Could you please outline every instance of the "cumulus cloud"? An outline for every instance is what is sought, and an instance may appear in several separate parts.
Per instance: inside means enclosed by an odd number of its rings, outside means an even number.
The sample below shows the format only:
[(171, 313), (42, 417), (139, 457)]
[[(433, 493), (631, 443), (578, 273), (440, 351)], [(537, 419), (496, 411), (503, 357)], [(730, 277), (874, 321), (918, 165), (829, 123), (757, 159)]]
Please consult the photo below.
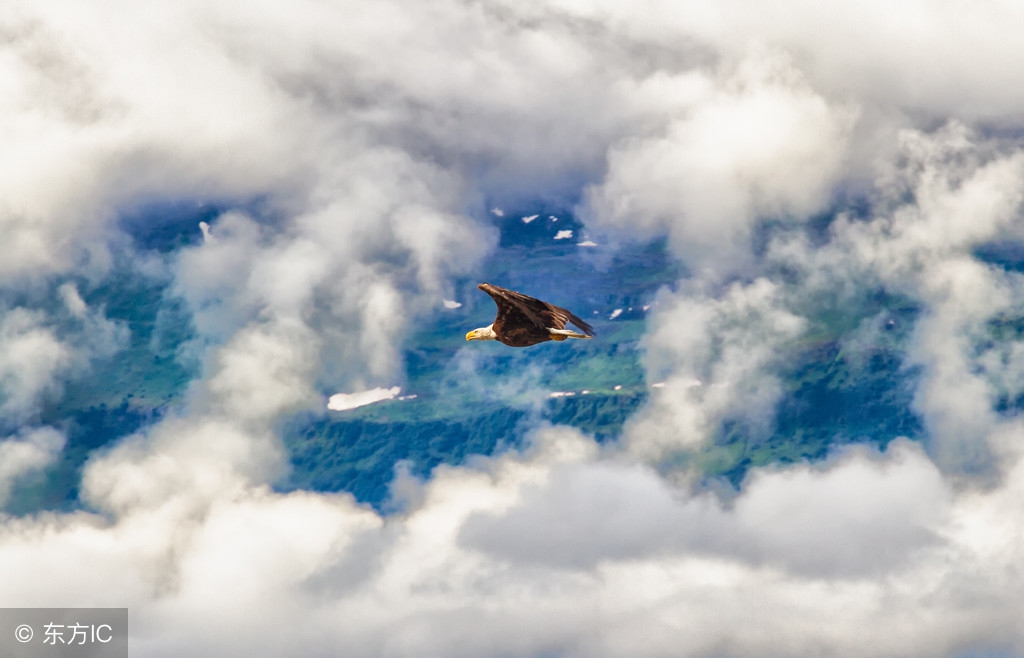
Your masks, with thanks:
[[(729, 510), (712, 498), (687, 499), (644, 466), (615, 461), (595, 461), (596, 446), (579, 435), (553, 432), (538, 437), (535, 451), (523, 457), (509, 455), (474, 469), (442, 469), (422, 486), (421, 502), (400, 516), (385, 520), (352, 504), (350, 497), (303, 493), (272, 494), (261, 488), (220, 489), (200, 516), (189, 504), (213, 490), (177, 487), (126, 508), (115, 525), (100, 519), (50, 520), (46, 533), (27, 527), (7, 534), (0, 548), (9, 595), (40, 603), (53, 593), (40, 590), (32, 577), (44, 571), (67, 578), (61, 591), (94, 601), (129, 600), (143, 629), (156, 631), (132, 637), (134, 654), (168, 650), (241, 655), (258, 647), (279, 655), (309, 654), (342, 645), (355, 654), (482, 655), (497, 652), (620, 655), (630, 646), (644, 655), (775, 654), (798, 650), (810, 643), (831, 654), (900, 654), (910, 641), (922, 655), (941, 655), (978, 640), (996, 645), (1019, 642), (1012, 619), (1021, 589), (1011, 567), (1020, 556), (1011, 518), (1019, 512), (1019, 470), (1009, 489), (955, 499), (921, 449), (902, 443), (879, 455), (857, 450), (824, 467), (762, 473)], [(73, 569), (62, 565), (68, 553), (77, 556)], [(188, 634), (158, 632), (169, 627), (190, 629)], [(865, 625), (885, 631), (864, 638)]]
[(1007, 350), (1013, 347), (984, 348), (992, 321), (1018, 313), (1021, 305), (1019, 274), (980, 261), (974, 251), (987, 243), (1017, 240), (1022, 199), (1021, 180), (1022, 153), (1017, 148), (1001, 151), (957, 122), (930, 134), (914, 131), (901, 134), (902, 165), (885, 171), (879, 182), (878, 215), (867, 222), (844, 216), (832, 226), (832, 241), (820, 249), (810, 248), (806, 241), (781, 239), (773, 246), (774, 258), (806, 271), (804, 299), (821, 299), (820, 293), (831, 289), (852, 303), (862, 290), (881, 287), (914, 300), (927, 311), (916, 326), (908, 360), (925, 368), (926, 374), (914, 402), (929, 428), (933, 455), (948, 469), (982, 472), (995, 468), (989, 445), (1001, 433), (995, 430), (1002, 422), (994, 412), (994, 399), (1000, 394), (1016, 395), (1000, 372), (1012, 373), (1017, 365), (1007, 357), (995, 369), (985, 370), (981, 363), (994, 364), (990, 349)]
[[(830, 103), (810, 89), (788, 62), (762, 56), (743, 62), (732, 76), (710, 82), (683, 107), (664, 107), (670, 119), (655, 135), (643, 138), (631, 137), (610, 150), (608, 174), (602, 184), (591, 189), (586, 210), (596, 225), (627, 226), (630, 232), (669, 233), (674, 249), (697, 267), (731, 268), (742, 256), (754, 221), (765, 216), (793, 217), (801, 221), (824, 207), (840, 170), (853, 118), (852, 110)], [(664, 84), (693, 87), (695, 82), (685, 77)], [(672, 93), (658, 96), (673, 101)]]
[(748, 285), (736, 283), (719, 296), (704, 296), (695, 291), (687, 291), (675, 296), (663, 295), (658, 303), (666, 308), (654, 317), (646, 342), (649, 380), (665, 384), (655, 395), (648, 411), (634, 422), (627, 435), (628, 444), (639, 454), (655, 458), (670, 453), (675, 448), (691, 447), (707, 441), (723, 420), (731, 418), (743, 421), (758, 435), (764, 436), (775, 404), (781, 395), (781, 386), (776, 373), (780, 361), (807, 323), (780, 303), (781, 290), (767, 279), (758, 279)]
[(0, 391), (3, 395), (3, 402), (0, 406), (0, 415), (7, 417), (19, 417), (34, 411), (41, 395), (53, 391), (60, 386), (59, 374), (71, 364), (71, 351), (56, 335), (53, 329), (46, 326), (42, 314), (18, 308), (5, 312), (0, 327)]
[(757, 472), (728, 510), (712, 494), (687, 499), (646, 466), (613, 462), (561, 464), (550, 469), (543, 482), (522, 485), (517, 505), (494, 516), (473, 515), (462, 528), (460, 541), (509, 560), (573, 569), (593, 568), (597, 562), (662, 558), (682, 554), (728, 557), (754, 565), (769, 564), (808, 576), (849, 575), (886, 570), (913, 559), (915, 552), (937, 542), (934, 531), (948, 511), (949, 494), (938, 472), (916, 446), (901, 443), (893, 446), (885, 457), (855, 450), (822, 469), (804, 468)]
[(73, 375), (80, 376), (88, 372), (92, 360), (111, 356), (124, 348), (131, 332), (122, 324), (108, 319), (102, 308), (91, 308), (83, 301), (74, 284), (64, 283), (55, 291), (61, 302), (56, 307), (42, 308), (20, 306), (3, 310), (0, 319), (0, 423), (17, 424), (29, 421), (39, 413), (41, 405), (58, 397), (67, 378)]
[(59, 454), (65, 443), (65, 436), (49, 426), (23, 431), (19, 436), (6, 438), (0, 442), (0, 506), (5, 502), (16, 479), (50, 464)]
[[(0, 233), (0, 405), (3, 420), (21, 425), (0, 441), (0, 495), (58, 457), (65, 435), (30, 419), (70, 372), (124, 347), (128, 330), (86, 303), (70, 276), (102, 281), (124, 243), (118, 218), (151, 202), (213, 200), (229, 209), (194, 226), (198, 240), (161, 260), (193, 317), (202, 366), (185, 403), (158, 422), (90, 457), (81, 480), (82, 510), (1, 519), (0, 566), (3, 605), (128, 605), (136, 623), (125, 638), (124, 655), (202, 655), (587, 656), (948, 655), (988, 651), (1019, 654), (1024, 483), (1020, 420), (997, 406), (1024, 393), (1021, 341), (993, 339), (992, 322), (1020, 318), (1024, 304), (1020, 275), (976, 254), (987, 243), (1019, 239), (1024, 157), (1015, 136), (1021, 116), (1019, 8), (1011, 3), (836, 7), (794, 0), (768, 9), (737, 3), (538, 2), (520, 3), (254, 3), (242, 13), (232, 3), (114, 3), (85, 11), (77, 3), (14, 3), (0, 20)], [(324, 390), (370, 391), (403, 379), (402, 347), (412, 319), (435, 310), (498, 242), (488, 217), (525, 200), (572, 205), (603, 245), (662, 236), (691, 274), (661, 292), (643, 341), (649, 381), (661, 383), (618, 441), (605, 446), (564, 427), (535, 432), (527, 449), (395, 481), (401, 511), (382, 516), (344, 494), (273, 491), (287, 461), (274, 427), (281, 415), (322, 405)], [(905, 348), (907, 366), (919, 369), (913, 406), (927, 430), (923, 446), (896, 439), (884, 451), (851, 447), (817, 464), (755, 469), (729, 498), (703, 491), (663, 459), (698, 449), (728, 420), (768, 437), (783, 389), (782, 368), (807, 337), (838, 315), (850, 326), (868, 328), (878, 312), (860, 316), (858, 301), (879, 291), (908, 299), (920, 311)], [(492, 395), (525, 407), (538, 402), (537, 371), (526, 368)], [(460, 351), (448, 378), (473, 385), (479, 356)], [(58, 304), (30, 304), (48, 289)], [(835, 339), (871, 341), (867, 330)]]

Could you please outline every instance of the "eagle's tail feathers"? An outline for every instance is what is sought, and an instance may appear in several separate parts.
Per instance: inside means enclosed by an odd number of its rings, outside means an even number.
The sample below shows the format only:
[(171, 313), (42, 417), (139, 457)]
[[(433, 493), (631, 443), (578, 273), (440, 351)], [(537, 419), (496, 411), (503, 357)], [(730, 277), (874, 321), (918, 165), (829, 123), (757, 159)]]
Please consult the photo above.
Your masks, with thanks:
[[(560, 336), (563, 341), (565, 337), (571, 338), (584, 339), (590, 339), (592, 336), (565, 329), (558, 329), (548, 328), (548, 332), (553, 336)], [(559, 340), (557, 337), (555, 340)]]

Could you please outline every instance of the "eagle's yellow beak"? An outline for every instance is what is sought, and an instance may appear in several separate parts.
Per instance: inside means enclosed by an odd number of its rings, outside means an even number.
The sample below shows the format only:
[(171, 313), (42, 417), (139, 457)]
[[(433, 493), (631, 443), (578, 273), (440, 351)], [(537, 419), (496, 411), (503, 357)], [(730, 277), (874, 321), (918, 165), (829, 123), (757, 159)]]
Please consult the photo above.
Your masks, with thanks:
[(470, 330), (466, 335), (466, 340), (469, 341), (474, 340), (476, 337), (476, 330)]

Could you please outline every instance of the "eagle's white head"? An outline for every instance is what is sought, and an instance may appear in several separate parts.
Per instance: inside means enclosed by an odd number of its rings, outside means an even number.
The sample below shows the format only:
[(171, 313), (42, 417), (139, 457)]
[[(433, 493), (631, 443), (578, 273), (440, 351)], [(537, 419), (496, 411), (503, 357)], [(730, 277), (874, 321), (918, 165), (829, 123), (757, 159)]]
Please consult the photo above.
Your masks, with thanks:
[(493, 323), (485, 327), (475, 329), (467, 333), (466, 338), (467, 341), (476, 340), (496, 340), (497, 336), (493, 329)]

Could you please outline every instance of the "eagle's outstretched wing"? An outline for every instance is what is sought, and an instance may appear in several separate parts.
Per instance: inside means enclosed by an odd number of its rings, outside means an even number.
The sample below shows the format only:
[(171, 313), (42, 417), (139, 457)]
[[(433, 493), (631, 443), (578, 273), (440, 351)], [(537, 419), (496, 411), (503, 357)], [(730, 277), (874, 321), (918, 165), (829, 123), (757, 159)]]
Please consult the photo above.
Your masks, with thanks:
[(477, 286), (493, 298), (498, 307), (498, 316), (496, 323), (505, 324), (515, 322), (516, 316), (522, 317), (525, 321), (543, 329), (564, 329), (567, 322), (571, 322), (589, 336), (594, 335), (592, 327), (587, 323), (566, 309), (508, 289), (486, 283), (482, 283)]

